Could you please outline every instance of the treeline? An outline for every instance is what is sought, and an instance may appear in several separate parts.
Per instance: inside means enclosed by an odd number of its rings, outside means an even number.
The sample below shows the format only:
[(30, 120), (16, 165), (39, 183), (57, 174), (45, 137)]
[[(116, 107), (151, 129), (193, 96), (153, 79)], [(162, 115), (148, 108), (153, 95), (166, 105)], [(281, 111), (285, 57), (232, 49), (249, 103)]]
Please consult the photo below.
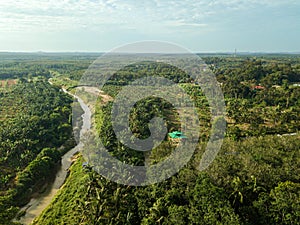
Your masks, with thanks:
[(51, 77), (50, 71), (56, 71), (71, 79), (80, 80), (81, 77), (90, 64), (100, 55), (98, 54), (73, 54), (39, 53), (0, 53), (0, 79), (18, 79), (22, 78), (27, 79), (32, 79), (36, 77), (42, 77), (47, 78)]
[(23, 62), (12, 62), (8, 63), (4, 63), (6, 64), (1, 63), (0, 66), (1, 70), (0, 75), (0, 79), (10, 79), (27, 78), (31, 79), (35, 77), (44, 77), (49, 78), (50, 76), (49, 70), (46, 69), (37, 64), (27, 64)]
[[(106, 83), (106, 85), (111, 85), (122, 86), (127, 85), (131, 82), (138, 79), (146, 77), (154, 76), (163, 77), (176, 83), (184, 83), (191, 82), (193, 79), (184, 71), (172, 65), (166, 63), (158, 62), (146, 61), (138, 63), (129, 65), (125, 65), (125, 67), (115, 72)], [(95, 80), (95, 84), (97, 83), (97, 79), (99, 79), (99, 72), (95, 74), (96, 78), (92, 76), (92, 74), (87, 77), (91, 80)]]
[[(231, 98), (251, 98), (255, 97), (258, 90), (254, 88), (259, 85), (263, 87), (265, 91), (267, 91), (276, 85), (287, 85), (296, 82), (300, 82), (300, 71), (299, 69), (300, 61), (296, 64), (292, 65), (289, 61), (284, 61), (280, 60), (276, 61), (265, 61), (257, 59), (247, 59), (242, 61), (237, 68), (224, 65), (218, 67), (214, 65), (212, 67), (213, 71), (216, 75), (219, 82), (222, 83), (222, 86), (225, 96)], [(230, 64), (230, 61), (227, 63)]]
[(59, 164), (61, 158), (62, 152), (55, 148), (44, 148), (37, 156), (34, 160), (30, 162), (28, 166), (22, 171), (18, 173), (15, 179), (15, 188), (8, 192), (8, 195), (12, 195), (12, 199), (15, 206), (19, 206), (28, 202), (29, 198), (32, 194), (40, 190), (40, 185), (49, 182), (54, 174), (53, 171), (56, 171), (56, 168)]
[(0, 198), (0, 224), (14, 224), (11, 220), (16, 217), (19, 212), (19, 207), (20, 207), (28, 203), (33, 193), (40, 192), (43, 185), (51, 181), (59, 164), (61, 158), (62, 152), (54, 148), (45, 148), (40, 152), (34, 160), (30, 162), (26, 168), (20, 172), (18, 172), (14, 182), (13, 187), (4, 192), (1, 193)]
[(0, 148), (0, 167), (1, 171), (0, 178), (0, 197), (1, 195), (0, 207), (4, 210), (0, 210), (0, 223), (7, 224), (17, 210), (16, 206), (22, 206), (29, 200), (32, 193), (48, 179), (50, 179), (55, 170), (54, 167), (58, 162), (63, 150), (57, 150), (61, 145), (65, 144), (67, 148), (73, 145), (69, 140), (72, 136), (71, 115), (71, 107), (72, 99), (57, 88), (52, 86), (45, 80), (40, 80), (33, 82), (29, 82), (25, 80), (20, 80), (17, 85), (7, 92), (3, 92), (0, 96), (1, 107)]

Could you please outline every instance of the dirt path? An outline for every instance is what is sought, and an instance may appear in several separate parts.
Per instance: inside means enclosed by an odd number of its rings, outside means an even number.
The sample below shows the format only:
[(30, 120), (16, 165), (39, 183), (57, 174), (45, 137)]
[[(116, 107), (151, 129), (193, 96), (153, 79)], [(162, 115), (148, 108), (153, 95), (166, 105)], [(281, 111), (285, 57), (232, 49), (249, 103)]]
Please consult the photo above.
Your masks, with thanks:
[(103, 103), (107, 103), (108, 101), (112, 101), (113, 99), (112, 97), (106, 94), (102, 91), (100, 90), (96, 87), (85, 86), (81, 86), (80, 89), (83, 88), (85, 92), (87, 92), (94, 95), (94, 96), (98, 97), (100, 96), (102, 100)]
[[(81, 87), (76, 87), (76, 94), (82, 98), (83, 100), (87, 100), (86, 104), (92, 104), (90, 108), (94, 108), (94, 105), (99, 97), (101, 98), (101, 103), (105, 104), (108, 102), (113, 100), (114, 99), (110, 96), (106, 94), (101, 90), (100, 91), (97, 87), (87, 86), (79, 86)], [(85, 96), (85, 94), (89, 94), (90, 95), (89, 97)]]

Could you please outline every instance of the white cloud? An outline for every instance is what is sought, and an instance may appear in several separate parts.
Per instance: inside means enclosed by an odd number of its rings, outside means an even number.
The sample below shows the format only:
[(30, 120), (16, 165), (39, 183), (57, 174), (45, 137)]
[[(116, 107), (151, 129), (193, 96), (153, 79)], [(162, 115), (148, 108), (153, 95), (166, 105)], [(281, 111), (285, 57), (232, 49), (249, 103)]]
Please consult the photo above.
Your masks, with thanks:
[(1, 30), (11, 30), (11, 28), (23, 30), (24, 29), (48, 29), (50, 30), (71, 29), (82, 26), (89, 27), (103, 25), (117, 25), (143, 26), (146, 24), (159, 24), (163, 25), (165, 21), (174, 20), (174, 23), (179, 20), (185, 21), (186, 25), (202, 26), (203, 22), (200, 15), (202, 12), (204, 16), (207, 11), (200, 9), (195, 10), (195, 3), (192, 1), (161, 1), (157, 0), (151, 1), (134, 1), (112, 0), (70, 0), (56, 1), (52, 0), (48, 1), (34, 0), (18, 0), (14, 1), (6, 1), (0, 3), (0, 16)]
[[(146, 24), (178, 26), (203, 27), (207, 25), (212, 17), (230, 10), (245, 10), (252, 7), (265, 5), (266, 6), (277, 6), (283, 4), (298, 4), (297, 0), (284, 1), (280, 0), (183, 0), (179, 1), (175, 0), (88, 0), (51, 0), (47, 1), (43, 0), (16, 0), (14, 1), (1, 1), (0, 6), (0, 16), (1, 30), (21, 29), (47, 29), (51, 30), (70, 29), (74, 29), (82, 27), (89, 27), (105, 25), (115, 25), (133, 27), (140, 27)], [(174, 21), (170, 24), (168, 21)]]
[[(55, 33), (59, 36), (60, 33), (66, 34), (68, 38), (74, 34), (83, 31), (92, 36), (102, 37), (106, 35), (107, 37), (129, 41), (134, 40), (133, 36), (138, 36), (142, 38), (154, 38), (158, 37), (167, 39), (174, 34), (182, 33), (184, 35), (194, 36), (219, 29), (224, 25), (233, 24), (243, 17), (244, 13), (250, 10), (254, 11), (261, 8), (273, 8), (281, 10), (282, 6), (291, 5), (300, 5), (300, 0), (188, 0), (6, 0), (0, 1), (0, 36), (6, 36), (9, 40), (9, 35), (17, 37), (25, 34), (29, 37), (31, 35), (36, 37), (40, 34), (50, 34)], [(237, 15), (234, 19), (231, 14)], [(227, 20), (232, 20), (227, 24)]]

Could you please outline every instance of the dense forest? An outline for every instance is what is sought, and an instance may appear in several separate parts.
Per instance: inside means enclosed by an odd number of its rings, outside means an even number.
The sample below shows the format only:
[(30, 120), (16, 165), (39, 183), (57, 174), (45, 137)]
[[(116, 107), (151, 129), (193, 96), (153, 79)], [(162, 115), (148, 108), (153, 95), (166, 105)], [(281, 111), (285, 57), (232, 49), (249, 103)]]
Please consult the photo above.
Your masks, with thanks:
[(70, 175), (65, 186), (51, 205), (38, 219), (34, 224), (58, 224), (64, 222), (68, 224), (298, 224), (299, 218), (299, 138), (291, 137), (271, 137), (261, 138), (251, 138), (244, 142), (237, 143), (229, 139), (225, 143), (217, 158), (208, 171), (199, 173), (191, 163), (170, 179), (158, 184), (145, 187), (135, 187), (119, 185), (104, 178), (94, 172), (82, 167), (83, 159), (81, 158), (72, 166)]
[[(162, 63), (143, 63), (138, 66), (132, 65), (116, 73), (102, 89), (112, 96), (116, 96), (124, 85), (144, 76), (156, 75), (165, 77), (181, 85), (193, 99), (198, 109), (198, 114), (201, 121), (201, 136), (198, 148), (192, 161), (176, 175), (161, 183), (144, 187), (132, 187), (113, 183), (88, 168), (81, 166), (85, 159), (78, 156), (79, 160), (72, 168), (70, 176), (56, 200), (35, 222), (44, 224), (59, 223), (66, 220), (68, 224), (298, 224), (299, 216), (300, 187), (299, 182), (299, 153), (300, 141), (298, 135), (286, 135), (292, 133), (297, 133), (299, 129), (300, 89), (296, 84), (299, 80), (299, 59), (271, 56), (234, 58), (224, 57), (205, 57), (209, 66), (215, 73), (225, 95), (227, 110), (227, 136), (221, 150), (212, 165), (205, 171), (199, 173), (196, 169), (209, 137), (210, 117), (207, 101), (200, 88), (185, 73)], [(144, 161), (154, 164), (162, 160), (172, 152), (174, 145), (166, 139), (160, 146), (148, 153), (143, 154), (127, 148), (116, 139), (110, 121), (111, 103), (99, 105), (95, 115), (98, 132), (102, 141), (113, 156), (127, 163), (135, 165), (143, 165)], [(145, 138), (149, 136), (148, 121), (156, 115), (167, 119), (169, 131), (178, 129), (179, 125), (171, 105), (159, 99), (148, 98), (137, 103), (131, 113), (131, 129), (137, 137)], [(78, 191), (78, 186), (83, 188)]]
[[(299, 134), (300, 122), (300, 55), (242, 55), (241, 56), (213, 55), (200, 55), (216, 76), (225, 98), (227, 127), (225, 140), (216, 158), (207, 170), (199, 172), (197, 168), (209, 139), (212, 124), (208, 101), (200, 88), (188, 74), (169, 65), (159, 62), (142, 62), (139, 66), (130, 65), (116, 72), (102, 89), (106, 94), (115, 97), (124, 86), (139, 78), (147, 76), (161, 76), (179, 84), (194, 101), (199, 118), (201, 134), (197, 148), (191, 161), (175, 175), (160, 183), (139, 187), (117, 184), (94, 172), (92, 164), (78, 152), (65, 184), (49, 206), (33, 223), (38, 224), (246, 224), (300, 224), (300, 138)], [(0, 223), (5, 224), (16, 215), (19, 206), (25, 203), (34, 191), (34, 187), (47, 178), (59, 160), (62, 153), (58, 148), (70, 139), (71, 127), (70, 107), (71, 99), (56, 87), (47, 83), (45, 79), (51, 78), (54, 84), (74, 91), (85, 71), (96, 55), (50, 55), (39, 56), (25, 55), (17, 56), (1, 55), (3, 71), (1, 78), (4, 82), (0, 91), (1, 105), (0, 157), (1, 179)], [(117, 140), (112, 127), (111, 118), (112, 101), (105, 102), (98, 98), (94, 116), (95, 128), (102, 142), (112, 155), (122, 161), (132, 165), (156, 164), (170, 155), (178, 143), (166, 137), (161, 145), (148, 152), (138, 152), (125, 146)], [(151, 97), (139, 101), (132, 109), (130, 115), (130, 127), (135, 136), (142, 139), (149, 137), (150, 133), (148, 123), (155, 115), (164, 118), (169, 132), (179, 130), (181, 123), (172, 103), (159, 98)], [(17, 80), (17, 84), (10, 84), (9, 80)]]
[[(64, 151), (67, 151), (69, 147), (73, 145), (71, 140), (72, 128), (70, 124), (72, 111), (71, 107), (72, 99), (57, 88), (50, 85), (46, 79), (37, 79), (28, 81), (26, 78), (19, 78), (18, 83), (1, 89), (0, 96), (0, 101), (1, 107), (0, 112), (1, 116), (0, 139), (0, 166), (1, 170), (0, 179), (0, 218), (1, 224), (8, 224), (18, 210), (17, 207), (22, 206), (30, 200), (30, 196), (51, 180), (51, 176), (55, 175), (56, 168), (59, 164), (60, 158)], [(64, 144), (65, 148), (58, 149)]]

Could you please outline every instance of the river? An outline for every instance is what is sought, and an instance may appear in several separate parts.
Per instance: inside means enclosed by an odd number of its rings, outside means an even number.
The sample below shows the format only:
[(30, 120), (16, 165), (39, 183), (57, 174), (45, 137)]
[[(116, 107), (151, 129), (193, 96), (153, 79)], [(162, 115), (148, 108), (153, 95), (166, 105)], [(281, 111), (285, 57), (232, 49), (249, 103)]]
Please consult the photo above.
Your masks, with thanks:
[[(61, 166), (58, 171), (55, 178), (54, 182), (50, 185), (48, 187), (44, 193), (40, 194), (36, 197), (32, 198), (28, 204), (21, 209), (27, 213), (18, 221), (16, 220), (14, 221), (19, 222), (25, 225), (30, 224), (36, 217), (40, 215), (45, 208), (49, 205), (56, 194), (61, 187), (64, 183), (67, 175), (68, 174), (68, 170), (72, 163), (72, 159), (73, 155), (79, 151), (82, 145), (83, 144), (79, 142), (77, 146), (72, 149), (62, 156), (61, 162)], [(71, 95), (77, 99), (80, 105), (84, 112), (82, 116), (83, 122), (80, 132), (80, 137), (82, 137), (85, 132), (91, 128), (91, 111), (89, 107), (79, 97), (72, 94), (63, 89), (63, 91)]]

